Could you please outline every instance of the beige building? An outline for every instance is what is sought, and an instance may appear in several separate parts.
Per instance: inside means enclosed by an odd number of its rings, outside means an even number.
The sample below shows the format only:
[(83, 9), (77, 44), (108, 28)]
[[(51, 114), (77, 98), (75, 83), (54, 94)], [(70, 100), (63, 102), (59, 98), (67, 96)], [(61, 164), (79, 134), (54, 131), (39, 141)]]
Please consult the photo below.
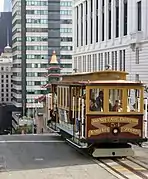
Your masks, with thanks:
[(1, 54), (0, 59), (0, 84), (1, 82), (0, 87), (0, 103), (11, 103), (12, 99), (12, 70), (12, 48), (8, 45), (7, 45), (4, 50), (4, 53)]

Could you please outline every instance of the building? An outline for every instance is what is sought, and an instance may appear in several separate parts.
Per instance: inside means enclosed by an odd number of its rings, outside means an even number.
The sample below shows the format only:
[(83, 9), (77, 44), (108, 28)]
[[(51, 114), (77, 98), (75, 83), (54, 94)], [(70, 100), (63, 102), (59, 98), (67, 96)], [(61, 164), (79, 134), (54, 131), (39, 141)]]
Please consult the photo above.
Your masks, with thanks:
[[(26, 115), (28, 109), (32, 109), (32, 112), (36, 108), (42, 108), (44, 104), (38, 103), (34, 100), (39, 96), (47, 93), (47, 89), (42, 87), (49, 80), (44, 76), (47, 72), (46, 68), (48, 67), (49, 59), (51, 56), (54, 49), (56, 51), (57, 57), (60, 62), (62, 68), (61, 72), (63, 73), (71, 71), (72, 57), (72, 25), (69, 19), (73, 17), (70, 11), (72, 11), (72, 6), (71, 1), (66, 3), (66, 1), (54, 0), (31, 1), (17, 0), (13, 0), (12, 5), (12, 14), (13, 18), (12, 22), (13, 42), (13, 84), (13, 104), (20, 110), (21, 110), (23, 115)], [(64, 4), (61, 6), (62, 2)]]
[(99, 0), (74, 0), (73, 17), (73, 27), (74, 31), (73, 36), (74, 46), (73, 65), (73, 69), (76, 69), (80, 72), (100, 70), (103, 70), (106, 64), (110, 64), (113, 70), (126, 70), (129, 74), (129, 80), (140, 80), (148, 82), (148, 71), (147, 69), (148, 63), (147, 59), (148, 55), (148, 1), (146, 0)]
[[(1, 55), (0, 58), (0, 83), (1, 81), (0, 88), (0, 134), (5, 134), (9, 132), (9, 133), (11, 132), (12, 124), (12, 110), (15, 110), (15, 108), (12, 104), (12, 49), (9, 45), (9, 42), (5, 48), (4, 47), (4, 51)], [(8, 41), (8, 38), (7, 39)]]
[(1, 81), (0, 90), (0, 103), (10, 104), (12, 101), (12, 84), (13, 86), (12, 81), (12, 50), (10, 46), (9, 47), (9, 43), (5, 48), (4, 51), (5, 52), (1, 54), (0, 59), (0, 83)]
[(5, 47), (6, 47), (7, 43), (7, 30), (9, 30), (9, 43), (11, 47), (12, 45), (12, 13), (10, 12), (0, 12), (0, 54), (3, 52)]
[(4, 6), (3, 11), (6, 12), (11, 12), (12, 10), (12, 1), (10, 0), (4, 0)]
[(60, 3), (60, 38), (61, 42), (60, 43), (60, 55), (61, 73), (64, 74), (71, 73), (72, 71), (72, 52), (73, 48), (72, 33), (72, 2), (74, 1), (70, 0), (61, 0)]

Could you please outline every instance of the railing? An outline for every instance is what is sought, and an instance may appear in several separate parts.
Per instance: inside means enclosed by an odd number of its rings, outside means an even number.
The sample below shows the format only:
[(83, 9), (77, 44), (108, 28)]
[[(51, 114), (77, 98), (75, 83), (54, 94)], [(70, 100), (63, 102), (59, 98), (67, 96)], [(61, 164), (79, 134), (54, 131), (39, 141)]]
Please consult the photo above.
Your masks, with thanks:
[(12, 116), (15, 121), (19, 124), (19, 119), (21, 115), (20, 112), (12, 112)]

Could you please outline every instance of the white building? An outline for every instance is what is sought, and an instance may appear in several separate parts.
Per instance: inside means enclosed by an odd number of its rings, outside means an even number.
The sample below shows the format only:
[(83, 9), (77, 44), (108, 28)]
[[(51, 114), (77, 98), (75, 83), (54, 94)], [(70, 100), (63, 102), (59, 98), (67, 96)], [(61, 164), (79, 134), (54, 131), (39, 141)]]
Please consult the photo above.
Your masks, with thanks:
[(50, 58), (51, 58), (53, 50), (55, 50), (58, 58), (60, 61), (62, 69), (61, 72), (63, 73), (72, 71), (72, 21), (71, 23), (72, 15), (72, 7), (71, 0), (67, 1), (63, 0), (51, 1), (47, 0), (25, 1), (17, 0), (13, 0), (12, 3), (12, 29), (13, 35), (12, 39), (13, 43), (13, 81), (14, 85), (13, 94), (13, 104), (22, 111), (23, 107), (23, 112), (30, 108), (29, 111), (33, 111), (33, 108), (42, 108), (44, 104), (40, 103), (36, 103), (35, 99), (44, 94), (46, 94), (46, 88), (42, 88), (43, 85), (47, 83), (46, 73)]
[(4, 50), (4, 53), (1, 54), (0, 59), (0, 83), (1, 81), (0, 88), (0, 103), (4, 103), (9, 104), (12, 102), (12, 50), (10, 46), (6, 46)]
[(74, 0), (73, 17), (73, 34), (74, 46), (73, 65), (73, 69), (76, 69), (80, 72), (100, 70), (103, 70), (106, 64), (110, 64), (114, 70), (125, 70), (130, 73), (129, 78), (131, 80), (140, 80), (148, 82), (148, 16), (148, 0)]

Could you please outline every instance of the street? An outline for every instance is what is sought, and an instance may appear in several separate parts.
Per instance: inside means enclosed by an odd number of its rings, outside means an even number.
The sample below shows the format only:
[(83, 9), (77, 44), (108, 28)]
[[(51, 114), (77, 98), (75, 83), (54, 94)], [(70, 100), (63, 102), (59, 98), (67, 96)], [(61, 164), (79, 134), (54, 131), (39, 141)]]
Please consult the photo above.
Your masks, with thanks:
[(57, 179), (57, 178), (64, 179), (96, 179), (100, 178), (101, 179), (111, 178), (109, 179), (116, 179), (116, 178), (92, 161), (83, 156), (72, 148), (59, 137), (54, 134), (50, 134), (48, 135), (35, 135), (5, 136), (0, 136), (0, 165), (1, 167), (0, 178), (11, 179), (44, 179), (48, 178)]

